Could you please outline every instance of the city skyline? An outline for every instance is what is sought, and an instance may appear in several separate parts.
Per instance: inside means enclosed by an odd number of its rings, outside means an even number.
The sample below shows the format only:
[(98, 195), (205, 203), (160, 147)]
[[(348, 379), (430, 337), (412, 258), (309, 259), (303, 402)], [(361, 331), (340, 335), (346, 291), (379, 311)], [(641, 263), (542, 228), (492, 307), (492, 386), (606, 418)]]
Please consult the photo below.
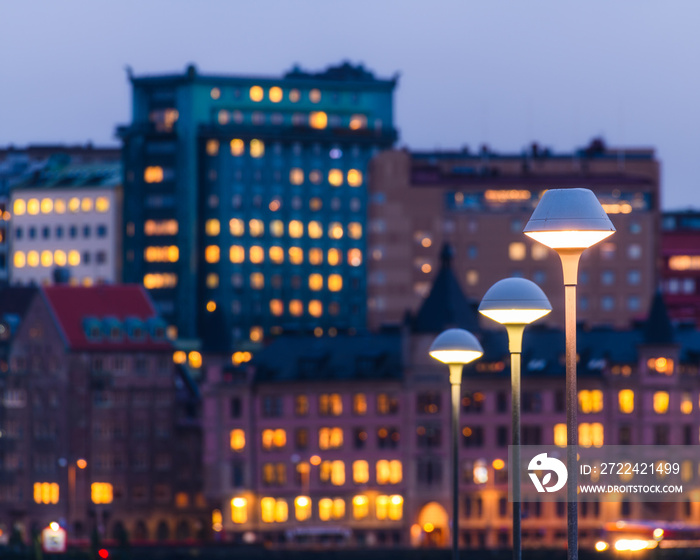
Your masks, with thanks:
[(313, 72), (345, 60), (364, 64), (381, 77), (401, 73), (395, 98), (400, 144), (415, 149), (455, 149), (467, 144), (474, 151), (483, 143), (500, 152), (519, 152), (534, 141), (560, 152), (585, 146), (592, 136), (603, 136), (611, 146), (655, 147), (663, 166), (663, 208), (668, 209), (700, 205), (700, 195), (694, 195), (694, 152), (698, 115), (693, 102), (700, 85), (699, 78), (682, 71), (682, 61), (698, 47), (691, 28), (696, 5), (684, 2), (685, 18), (672, 17), (660, 6), (645, 2), (631, 7), (597, 2), (571, 7), (544, 0), (527, 6), (504, 2), (469, 7), (453, 1), (429, 7), (413, 3), (385, 2), (378, 6), (363, 2), (331, 6), (311, 1), (293, 3), (267, 2), (252, 6), (213, 1), (193, 8), (184, 3), (151, 2), (144, 6), (129, 2), (103, 7), (76, 0), (44, 8), (39, 16), (22, 5), (1, 7), (0, 21), (11, 23), (1, 34), (0, 50), (15, 54), (2, 62), (6, 80), (0, 97), (0, 145), (54, 142), (116, 144), (115, 126), (130, 121), (129, 85), (124, 67), (130, 64), (137, 74), (180, 72), (192, 61), (204, 73), (277, 75), (297, 64)]

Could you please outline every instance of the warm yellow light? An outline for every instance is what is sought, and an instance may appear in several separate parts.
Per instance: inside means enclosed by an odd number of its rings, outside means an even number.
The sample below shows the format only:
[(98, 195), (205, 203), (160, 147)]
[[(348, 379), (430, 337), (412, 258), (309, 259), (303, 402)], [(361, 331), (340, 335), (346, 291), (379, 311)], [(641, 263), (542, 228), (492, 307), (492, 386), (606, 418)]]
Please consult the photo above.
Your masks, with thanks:
[(343, 286), (343, 277), (337, 273), (329, 275), (327, 284), (330, 291), (336, 292), (341, 290)]
[(326, 129), (328, 120), (326, 112), (320, 111), (317, 112), (311, 112), (309, 116), (309, 124), (312, 128), (319, 129)]
[(36, 251), (29, 251), (27, 254), (27, 264), (31, 267), (37, 267), (39, 264), (40, 259), (39, 257), (39, 253)]
[[(317, 300), (311, 300), (308, 305), (308, 310), (310, 315), (317, 318), (322, 316), (323, 312), (323, 305), (321, 301)], [(321, 329), (318, 326), (317, 329)], [(320, 332), (322, 333), (322, 329)]]
[(188, 359), (190, 367), (196, 368), (200, 368), (202, 365), (202, 357), (200, 352), (195, 351), (191, 351), (188, 355)]
[(609, 547), (608, 543), (603, 541), (599, 541), (595, 544), (595, 548), (597, 552), (602, 552), (608, 549)]
[(269, 89), (268, 95), (271, 102), (276, 103), (280, 102), (282, 100), (283, 96), (283, 92), (281, 88), (276, 86), (273, 87)]
[(324, 284), (323, 275), (314, 273), (309, 276), (308, 281), (309, 289), (313, 291), (318, 291), (322, 289)]
[(353, 130), (358, 130), (366, 127), (367, 122), (367, 118), (363, 115), (359, 114), (351, 115), (350, 123), (349, 124), (349, 128)]
[(619, 391), (618, 396), (618, 400), (619, 408), (620, 412), (628, 414), (634, 412), (634, 390), (627, 389)]
[(47, 267), (48, 267), (52, 266), (53, 262), (53, 254), (50, 250), (45, 250), (41, 252), (41, 262), (42, 266)]
[(606, 230), (604, 231), (542, 231), (526, 232), (525, 235), (553, 249), (578, 248), (584, 249), (592, 246), (613, 234), (615, 232)]
[(304, 496), (296, 497), (295, 504), (301, 507), (305, 507), (309, 504), (309, 500), (308, 498)]
[(303, 250), (299, 247), (290, 247), (288, 251), (289, 259), (292, 264), (302, 264), (303, 260)]
[(289, 236), (293, 238), (299, 238), (303, 236), (304, 232), (304, 226), (302, 222), (297, 220), (293, 220), (289, 222), (288, 227)]
[(111, 483), (106, 483), (96, 482), (91, 484), (91, 498), (93, 503), (98, 504), (108, 504), (112, 503), (113, 499), (113, 488)]
[(653, 393), (653, 408), (656, 414), (663, 414), (667, 413), (669, 405), (669, 393), (665, 391), (658, 391)]
[(27, 203), (27, 212), (32, 215), (35, 215), (39, 213), (40, 209), (40, 204), (38, 199), (34, 198), (31, 198)]
[(336, 186), (341, 186), (343, 182), (343, 172), (339, 169), (331, 169), (328, 174), (328, 181), (331, 185)]
[[(159, 166), (150, 166), (145, 168), (144, 173), (144, 181), (147, 183), (159, 183), (163, 181), (164, 175), (163, 168)], [(73, 201), (78, 199), (71, 199), (69, 206), (72, 212), (78, 211)]]
[(80, 253), (76, 250), (71, 250), (68, 254), (68, 264), (72, 266), (76, 266), (80, 264)]
[(320, 102), (321, 98), (321, 93), (319, 89), (311, 89), (309, 93), (309, 98), (313, 103), (317, 103)]
[(42, 213), (47, 214), (51, 213), (53, 209), (53, 203), (52, 199), (48, 198), (44, 198), (41, 202), (41, 211)]
[[(621, 539), (616, 541), (614, 546), (615, 550), (620, 551), (628, 551), (635, 552), (643, 550), (650, 548), (649, 542), (647, 540), (637, 539)], [(656, 543), (653, 544), (652, 547), (656, 545)]]
[(236, 138), (230, 141), (230, 150), (232, 155), (237, 157), (242, 155), (244, 151), (245, 147), (244, 140)]
[(255, 237), (259, 237), (264, 235), (264, 229), (265, 229), (263, 220), (257, 219), (251, 219), (248, 224), (249, 228), (249, 232), (251, 236)]
[(298, 168), (291, 168), (289, 175), (289, 180), (291, 184), (296, 185), (301, 185), (304, 180), (304, 173), (302, 169)]
[(257, 139), (252, 139), (250, 142), (250, 156), (254, 158), (259, 158), (263, 156), (265, 150), (264, 141)]
[(496, 470), (502, 470), (505, 466), (505, 462), (501, 459), (495, 459), (492, 463), (493, 468)]
[(427, 533), (431, 533), (434, 529), (434, 525), (432, 523), (428, 522), (426, 522), (423, 526), (423, 531)]
[(25, 266), (26, 262), (26, 258), (24, 252), (20, 251), (15, 251), (13, 257), (13, 261), (15, 268), (22, 268)]
[(493, 320), (501, 324), (529, 324), (550, 313), (552, 310), (540, 309), (498, 309), (496, 310), (480, 310), (480, 313)]
[(663, 538), (664, 534), (664, 529), (660, 528), (656, 528), (653, 532), (653, 538), (659, 540)]
[(238, 451), (242, 451), (245, 447), (245, 432), (241, 429), (234, 429), (230, 431), (230, 446), (231, 450)]
[(308, 223), (308, 234), (310, 238), (317, 239), (322, 237), (323, 233), (323, 229), (321, 223), (317, 221), (312, 221)]
[(362, 250), (355, 248), (348, 250), (348, 264), (354, 267), (359, 267), (362, 263)]
[(87, 466), (87, 461), (84, 459), (78, 459), (76, 463), (76, 464), (80, 470), (85, 469)]
[(86, 197), (82, 199), (81, 203), (81, 207), (82, 211), (87, 212), (88, 212), (92, 210), (93, 202), (91, 198)]
[(251, 262), (256, 264), (260, 263), (264, 261), (264, 249), (260, 246), (251, 246), (249, 249), (249, 258)]
[(431, 272), (432, 268), (431, 264), (425, 263), (421, 266), (421, 271), (426, 274)]
[[(98, 212), (103, 213), (108, 211), (110, 206), (109, 198), (105, 197), (98, 197), (95, 202), (95, 208)], [(58, 213), (59, 210), (58, 201), (56, 201), (55, 209)]]
[(13, 208), (14, 214), (18, 216), (23, 215), (25, 214), (26, 210), (26, 202), (22, 199), (16, 199), (14, 203)]
[(467, 364), (477, 359), (483, 355), (483, 352), (468, 350), (437, 350), (430, 353), (431, 357), (446, 364)]
[(321, 457), (317, 455), (314, 455), (310, 457), (309, 461), (312, 465), (316, 466), (320, 465), (321, 461)]
[(209, 236), (214, 236), (219, 235), (220, 231), (220, 223), (218, 219), (210, 219), (205, 222), (205, 233)]
[(215, 302), (214, 301), (210, 301), (206, 303), (206, 308), (208, 312), (213, 312), (216, 310), (217, 306)]
[(205, 248), (205, 260), (209, 263), (215, 263), (219, 262), (220, 258), (220, 248), (215, 245), (210, 245)]
[(249, 333), (249, 337), (252, 342), (259, 342), (262, 340), (263, 336), (263, 331), (262, 327), (258, 326), (254, 326), (250, 328)]
[(182, 364), (186, 362), (187, 358), (187, 356), (186, 352), (179, 350), (174, 352), (173, 357), (173, 362), (178, 364)]
[(352, 187), (357, 187), (362, 185), (363, 177), (362, 172), (356, 169), (350, 169), (347, 174), (347, 180), (348, 184)]
[(210, 95), (212, 99), (217, 100), (220, 98), (221, 92), (219, 88), (215, 87), (210, 90)]
[(276, 264), (280, 264), (284, 262), (284, 248), (277, 246), (270, 247), (268, 252), (270, 260)]
[[(80, 207), (80, 199), (74, 197), (69, 200), (68, 207), (70, 212), (75, 213), (79, 211)], [(152, 169), (147, 167), (147, 172), (150, 174), (157, 175), (154, 171), (148, 172), (148, 169)], [(156, 169), (160, 169), (160, 180), (162, 180), (162, 171), (161, 167)], [(154, 181), (147, 181), (148, 182), (156, 182)]]
[(249, 91), (249, 95), (251, 100), (255, 102), (259, 102), (263, 100), (264, 94), (262, 87), (256, 85), (251, 87)]
[(50, 529), (55, 532), (60, 528), (59, 524), (56, 522), (51, 522), (49, 525)]

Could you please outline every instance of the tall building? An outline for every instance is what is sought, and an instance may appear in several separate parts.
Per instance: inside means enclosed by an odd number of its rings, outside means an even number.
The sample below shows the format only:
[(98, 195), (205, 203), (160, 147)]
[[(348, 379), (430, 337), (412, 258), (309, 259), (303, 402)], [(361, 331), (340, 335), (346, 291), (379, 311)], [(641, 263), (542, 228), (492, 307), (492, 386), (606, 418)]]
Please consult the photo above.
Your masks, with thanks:
[(260, 342), (266, 335), (292, 330), (360, 329), (366, 326), (366, 265), (367, 167), (371, 157), (395, 142), (392, 99), (396, 79), (378, 79), (362, 67), (345, 63), (314, 74), (295, 68), (278, 78), (202, 75), (192, 66), (179, 75), (133, 77), (133, 116), (131, 124), (118, 130), (124, 144), (124, 280), (141, 283), (148, 288), (162, 315), (170, 321), (181, 338), (201, 337), (240, 344)]
[[(579, 277), (578, 319), (585, 323), (627, 326), (631, 320), (643, 318), (657, 284), (659, 208), (659, 163), (651, 149), (609, 149), (598, 139), (585, 148), (563, 155), (536, 147), (523, 154), (500, 154), (483, 149), (480, 153), (386, 151), (371, 163), (368, 250), (368, 323), (371, 328), (401, 321), (407, 311), (415, 313), (438, 268), (440, 246), (447, 241), (455, 248), (455, 272), (459, 282), (469, 295), (479, 300), (491, 285), (502, 278), (517, 276), (533, 279), (546, 292), (553, 304), (564, 301), (560, 259), (554, 252), (524, 236), (522, 231), (544, 190), (552, 188), (582, 187), (591, 189), (603, 204), (618, 232), (583, 254)], [(553, 312), (545, 320), (552, 325), (563, 325), (563, 306), (555, 304)]]

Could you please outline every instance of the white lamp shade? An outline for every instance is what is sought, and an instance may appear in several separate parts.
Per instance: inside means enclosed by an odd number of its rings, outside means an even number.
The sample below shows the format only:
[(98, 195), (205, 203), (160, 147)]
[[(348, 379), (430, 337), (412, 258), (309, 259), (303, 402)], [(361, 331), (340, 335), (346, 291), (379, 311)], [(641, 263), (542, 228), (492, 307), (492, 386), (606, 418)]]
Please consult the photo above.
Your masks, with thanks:
[(533, 213), (523, 232), (533, 239), (553, 249), (576, 248), (587, 248), (615, 233), (615, 228), (593, 192), (588, 189), (577, 188), (547, 190), (543, 195)]
[(552, 308), (548, 298), (538, 285), (529, 280), (521, 278), (509, 278), (498, 281), (490, 287), (484, 296), (479, 306), (479, 312), (493, 320), (502, 324), (528, 324), (550, 313)]
[(439, 361), (449, 364), (467, 364), (477, 359), (483, 355), (483, 349), (481, 345), (474, 335), (468, 331), (463, 329), (448, 329), (440, 334), (433, 342), (429, 350), (430, 356)]

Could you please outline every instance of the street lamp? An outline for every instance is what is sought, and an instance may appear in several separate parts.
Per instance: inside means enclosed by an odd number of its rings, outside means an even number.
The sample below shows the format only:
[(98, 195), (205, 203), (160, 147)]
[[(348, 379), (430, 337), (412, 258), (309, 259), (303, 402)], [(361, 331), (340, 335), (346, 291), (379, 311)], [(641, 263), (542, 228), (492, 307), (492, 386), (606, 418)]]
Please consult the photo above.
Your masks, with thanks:
[(567, 482), (567, 518), (568, 560), (578, 560), (577, 517), (577, 459), (576, 455), (577, 433), (576, 342), (576, 292), (578, 264), (584, 250), (615, 233), (615, 228), (592, 191), (580, 188), (546, 190), (523, 231), (527, 236), (555, 250), (559, 255), (562, 263), (565, 292), (566, 379), (567, 437), (567, 467), (569, 475)]
[(508, 278), (496, 282), (485, 294), (479, 306), (479, 312), (489, 318), (505, 326), (508, 335), (511, 364), (512, 459), (513, 531), (513, 560), (520, 560), (522, 554), (521, 525), (521, 481), (520, 477), (521, 407), (521, 361), (523, 332), (526, 326), (551, 312), (551, 304), (542, 290), (532, 281), (521, 278)]
[(463, 366), (477, 359), (483, 355), (483, 350), (480, 343), (473, 334), (466, 330), (453, 328), (443, 331), (433, 342), (429, 350), (430, 356), (439, 361), (449, 365), (449, 378), (451, 387), (452, 429), (452, 480), (453, 484), (452, 493), (453, 506), (452, 527), (452, 560), (459, 560), (459, 540), (458, 536), (459, 522), (459, 494), (458, 477), (459, 471), (458, 454), (459, 408), (461, 397), (461, 382)]

